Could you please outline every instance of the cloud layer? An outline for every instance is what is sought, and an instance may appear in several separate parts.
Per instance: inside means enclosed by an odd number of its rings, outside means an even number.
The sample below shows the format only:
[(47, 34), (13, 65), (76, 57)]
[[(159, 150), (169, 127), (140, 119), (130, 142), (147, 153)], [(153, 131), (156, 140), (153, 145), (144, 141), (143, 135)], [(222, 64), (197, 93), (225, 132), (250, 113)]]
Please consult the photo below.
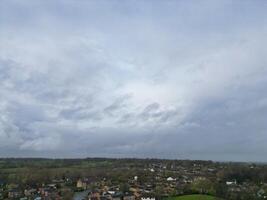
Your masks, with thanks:
[(200, 2), (180, 1), (157, 2), (147, 1), (60, 1), (13, 1), (1, 0), (0, 42), (0, 156), (84, 157), (89, 156), (130, 157), (151, 157), (256, 161), (266, 161), (267, 145), (267, 25), (267, 4), (262, 1), (245, 2), (241, 1)]

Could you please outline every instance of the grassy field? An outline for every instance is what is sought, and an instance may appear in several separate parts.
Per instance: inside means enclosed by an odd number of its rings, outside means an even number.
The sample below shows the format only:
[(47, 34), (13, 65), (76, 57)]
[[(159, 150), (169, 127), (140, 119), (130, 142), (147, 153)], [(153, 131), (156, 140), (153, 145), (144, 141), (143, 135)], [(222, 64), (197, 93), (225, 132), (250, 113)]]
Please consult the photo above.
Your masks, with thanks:
[(218, 200), (220, 199), (212, 196), (204, 195), (183, 195), (185, 196), (173, 197), (167, 198), (167, 200)]

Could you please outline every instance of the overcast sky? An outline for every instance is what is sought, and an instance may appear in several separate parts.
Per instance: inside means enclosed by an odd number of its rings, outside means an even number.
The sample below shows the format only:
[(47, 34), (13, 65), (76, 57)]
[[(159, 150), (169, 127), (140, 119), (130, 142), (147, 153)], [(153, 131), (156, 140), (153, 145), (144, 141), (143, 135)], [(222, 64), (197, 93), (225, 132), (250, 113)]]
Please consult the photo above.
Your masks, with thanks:
[(192, 1), (184, 0), (151, 1), (147, 0), (129, 1), (102, 0), (98, 1), (72, 0), (0, 0), (0, 156), (31, 157), (87, 157), (91, 156), (120, 157), (145, 157), (247, 161), (267, 161), (267, 1), (261, 0), (217, 0)]

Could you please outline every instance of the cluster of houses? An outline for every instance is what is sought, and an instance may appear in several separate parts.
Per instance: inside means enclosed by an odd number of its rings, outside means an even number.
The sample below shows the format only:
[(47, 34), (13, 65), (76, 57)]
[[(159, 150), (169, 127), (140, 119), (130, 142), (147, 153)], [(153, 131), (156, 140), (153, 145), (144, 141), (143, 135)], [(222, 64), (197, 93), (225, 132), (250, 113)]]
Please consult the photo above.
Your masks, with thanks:
[[(168, 166), (160, 164), (152, 164), (143, 169), (143, 172), (147, 174), (147, 179), (139, 178), (139, 174), (132, 176), (124, 183), (128, 185), (127, 191), (122, 189), (118, 182), (114, 183), (102, 176), (102, 179), (94, 180), (90, 178), (81, 178), (70, 180), (69, 178), (60, 180), (53, 180), (48, 184), (43, 184), (42, 186), (28, 187), (22, 189), (18, 187), (9, 188), (8, 190), (4, 188), (4, 183), (0, 181), (0, 199), (37, 200), (64, 200), (65, 197), (61, 194), (68, 190), (71, 194), (78, 193), (85, 193), (84, 197), (74, 200), (155, 200), (160, 197), (183, 194), (185, 187), (199, 181), (211, 180), (218, 181), (216, 174), (218, 172), (218, 168), (199, 164), (194, 164), (193, 166), (189, 167), (179, 165), (175, 166), (175, 165)], [(251, 183), (238, 184), (236, 180), (227, 180), (224, 184), (229, 192), (240, 193), (254, 187)], [(263, 199), (267, 198), (267, 193), (265, 189), (261, 188), (254, 188), (255, 195)]]
[[(110, 186), (112, 187), (107, 186), (103, 186), (96, 189), (91, 190), (90, 187), (91, 182), (87, 179), (79, 179), (77, 182), (76, 186), (78, 191), (84, 190), (89, 192), (88, 193), (87, 200), (134, 200), (140, 196), (134, 188), (130, 188), (129, 191), (121, 191), (119, 187), (120, 186)], [(137, 176), (134, 176), (135, 180), (137, 180)], [(150, 199), (149, 198), (145, 200), (150, 200)], [(151, 199), (151, 200), (155, 200), (156, 199)]]
[(32, 200), (60, 200), (62, 199), (56, 183), (50, 183), (52, 184), (47, 184), (40, 187), (32, 187), (28, 186), (24, 189), (22, 189), (17, 185), (13, 186), (13, 188), (5, 190), (3, 189), (4, 187), (2, 186), (0, 190), (0, 199), (5, 199)]

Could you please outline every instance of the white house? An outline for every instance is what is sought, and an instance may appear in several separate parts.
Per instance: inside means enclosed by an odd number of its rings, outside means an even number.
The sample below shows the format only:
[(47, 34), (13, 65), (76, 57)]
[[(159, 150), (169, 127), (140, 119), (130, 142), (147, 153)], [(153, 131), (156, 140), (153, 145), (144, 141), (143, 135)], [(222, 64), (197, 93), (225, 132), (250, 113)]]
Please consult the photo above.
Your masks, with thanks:
[(169, 177), (168, 176), (167, 181), (175, 181), (175, 179), (171, 177)]
[(236, 180), (232, 181), (226, 181), (226, 185), (236, 185), (236, 183), (237, 185)]
[(155, 197), (142, 197), (141, 200), (155, 200)]

